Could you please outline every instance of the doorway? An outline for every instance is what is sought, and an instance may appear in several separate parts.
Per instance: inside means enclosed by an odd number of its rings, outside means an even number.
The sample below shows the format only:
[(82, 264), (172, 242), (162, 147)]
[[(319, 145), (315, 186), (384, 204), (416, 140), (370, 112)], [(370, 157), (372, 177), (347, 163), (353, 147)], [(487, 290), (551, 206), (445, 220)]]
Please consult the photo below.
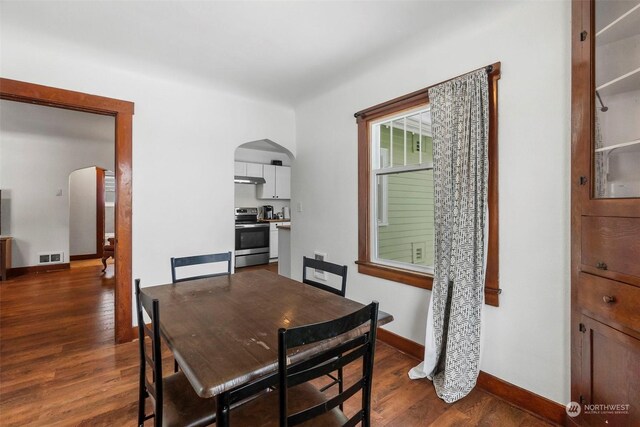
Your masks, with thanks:
[(85, 112), (115, 117), (115, 187), (116, 191), (115, 202), (115, 271), (116, 275), (115, 294), (115, 319), (114, 338), (117, 343), (131, 341), (135, 335), (132, 325), (131, 248), (131, 216), (132, 194), (131, 184), (132, 162), (132, 120), (135, 105), (131, 102), (8, 79), (0, 78), (0, 99)]
[(96, 166), (91, 166), (73, 171), (69, 176), (69, 257), (70, 261), (94, 259), (103, 259), (104, 247), (109, 243), (108, 238), (115, 238), (115, 174), (110, 170)]

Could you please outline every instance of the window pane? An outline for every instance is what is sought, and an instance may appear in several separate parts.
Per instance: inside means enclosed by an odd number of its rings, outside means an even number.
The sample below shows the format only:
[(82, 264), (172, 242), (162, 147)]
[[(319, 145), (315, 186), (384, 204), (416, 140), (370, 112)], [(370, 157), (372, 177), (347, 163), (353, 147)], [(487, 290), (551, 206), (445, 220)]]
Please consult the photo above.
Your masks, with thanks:
[(405, 166), (405, 142), (404, 119), (397, 119), (392, 122), (392, 127), (391, 131), (392, 135), (391, 163), (392, 166)]
[(381, 168), (385, 168), (390, 166), (390, 128), (389, 124), (383, 124), (378, 127), (380, 141), (379, 144), (379, 164), (378, 168), (374, 163), (374, 169)]
[(407, 117), (407, 165), (416, 165), (422, 163), (432, 163), (432, 157), (431, 118), (430, 111), (427, 111)]
[[(631, 12), (638, 2), (596, 0), (594, 5), (596, 26), (595, 49), (595, 93), (593, 93), (594, 109), (594, 121), (593, 186), (595, 198), (633, 198), (640, 197), (640, 123), (638, 119), (640, 115), (640, 27), (637, 23), (638, 11)], [(631, 23), (631, 17), (635, 12), (635, 22)]]
[[(381, 188), (383, 180), (377, 179), (377, 195), (386, 192), (386, 214), (376, 212), (376, 218), (381, 219), (386, 215), (386, 223), (378, 223), (376, 240), (378, 260), (427, 267), (433, 266), (434, 246), (433, 183), (433, 170), (422, 170), (385, 175), (386, 181), (385, 188)], [(375, 207), (379, 210), (383, 208), (379, 199)]]

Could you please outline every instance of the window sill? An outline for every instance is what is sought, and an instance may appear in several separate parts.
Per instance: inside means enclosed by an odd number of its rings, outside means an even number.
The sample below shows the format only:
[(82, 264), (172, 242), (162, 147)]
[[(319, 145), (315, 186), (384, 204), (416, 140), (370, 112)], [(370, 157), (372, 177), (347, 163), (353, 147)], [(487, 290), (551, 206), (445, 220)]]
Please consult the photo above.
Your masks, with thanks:
[(356, 261), (359, 273), (368, 275), (414, 286), (419, 288), (432, 290), (433, 276), (427, 273), (423, 273), (396, 268), (367, 261)]
[[(433, 276), (427, 273), (423, 273), (410, 271), (374, 263), (367, 261), (356, 261), (359, 273), (376, 277), (424, 289), (431, 290), (433, 285)], [(499, 306), (499, 299), (500, 289), (485, 287), (485, 304), (497, 307)]]

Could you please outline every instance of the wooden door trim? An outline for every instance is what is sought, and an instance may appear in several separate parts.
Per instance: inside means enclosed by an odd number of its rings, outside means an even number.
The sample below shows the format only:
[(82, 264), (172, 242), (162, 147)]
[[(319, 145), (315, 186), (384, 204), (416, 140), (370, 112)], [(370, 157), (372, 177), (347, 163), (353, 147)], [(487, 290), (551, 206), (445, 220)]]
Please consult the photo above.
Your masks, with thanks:
[(105, 222), (105, 170), (96, 166), (96, 252), (97, 258), (102, 258), (103, 254), (104, 244)]
[(132, 191), (131, 187), (132, 165), (132, 117), (134, 113), (134, 103), (126, 101), (9, 79), (0, 78), (0, 99), (34, 104), (111, 116), (115, 117), (115, 166), (116, 184), (115, 223), (116, 239), (115, 262), (116, 277), (115, 292), (115, 341), (119, 343), (130, 341), (134, 338), (132, 332), (132, 289), (131, 285), (132, 261), (132, 238), (131, 233)]

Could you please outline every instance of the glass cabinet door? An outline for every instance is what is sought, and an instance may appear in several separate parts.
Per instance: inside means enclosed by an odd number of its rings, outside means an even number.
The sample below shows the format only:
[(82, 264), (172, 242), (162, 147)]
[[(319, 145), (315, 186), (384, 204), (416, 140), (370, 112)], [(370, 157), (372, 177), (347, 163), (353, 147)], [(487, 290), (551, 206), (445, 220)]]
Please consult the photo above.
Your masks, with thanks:
[(595, 91), (593, 98), (595, 104), (594, 113), (594, 198), (640, 198), (640, 0), (623, 1), (595, 0)]

